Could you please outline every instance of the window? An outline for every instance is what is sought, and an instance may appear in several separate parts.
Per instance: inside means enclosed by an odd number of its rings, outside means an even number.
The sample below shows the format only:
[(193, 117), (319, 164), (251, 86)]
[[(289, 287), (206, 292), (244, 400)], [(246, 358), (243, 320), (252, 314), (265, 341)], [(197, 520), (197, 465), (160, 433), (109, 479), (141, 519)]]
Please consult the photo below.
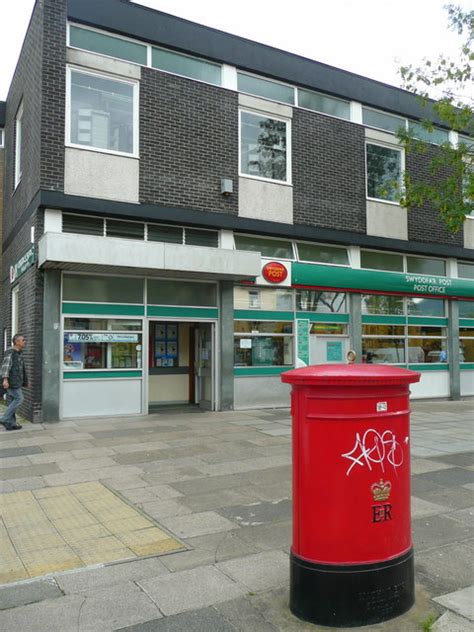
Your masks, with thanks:
[(462, 327), (459, 331), (459, 342), (460, 362), (474, 362), (474, 328)]
[(255, 321), (235, 321), (234, 356), (235, 366), (293, 366), (293, 322)]
[(435, 363), (448, 361), (446, 338), (446, 332), (445, 328), (424, 326), (408, 326), (408, 362), (417, 363)]
[(464, 318), (474, 318), (474, 301), (463, 300), (458, 301), (459, 311), (459, 317)]
[(404, 326), (381, 325), (363, 325), (362, 332), (362, 361), (366, 363), (380, 364), (385, 363), (405, 363), (405, 330)]
[(402, 164), (402, 151), (377, 144), (367, 143), (366, 148), (367, 182), (367, 196), (370, 198), (394, 202), (399, 200), (401, 192)]
[(107, 236), (112, 237), (126, 239), (144, 240), (144, 224), (137, 222), (131, 222), (119, 220), (106, 219), (106, 232)]
[(74, 25), (70, 25), (69, 30), (69, 45), (78, 48), (143, 65), (147, 65), (147, 46), (111, 35), (80, 27)]
[(0, 128), (0, 148), (3, 148), (4, 146), (4, 129), (2, 128)]
[(234, 286), (234, 305), (235, 309), (258, 309), (272, 311), (293, 311), (293, 290), (289, 288), (267, 288), (263, 287), (255, 288), (250, 288), (243, 286)]
[(349, 120), (350, 118), (350, 106), (348, 102), (325, 95), (315, 92), (299, 88), (298, 91), (298, 106), (304, 108)]
[(221, 66), (217, 64), (212, 63), (176, 52), (154, 47), (152, 50), (152, 66), (157, 69), (213, 84), (217, 85), (221, 85)]
[(73, 146), (88, 147), (104, 151), (130, 155), (137, 155), (138, 142), (138, 109), (137, 105), (138, 97), (138, 83), (127, 81), (73, 69), (69, 69), (68, 75), (69, 81), (68, 93), (69, 97), (68, 112), (69, 121), (67, 142)]
[(362, 109), (363, 115), (363, 124), (368, 126), (385, 130), (395, 134), (400, 128), (404, 130), (405, 128), (405, 119), (397, 116), (363, 107)]
[(342, 293), (320, 291), (316, 290), (297, 290), (296, 297), (296, 310), (320, 313), (347, 313), (348, 309), (347, 305), (346, 294)]
[(11, 293), (11, 337), (20, 332), (19, 331), (19, 286), (17, 285), (16, 287), (12, 288)]
[(178, 284), (175, 280), (150, 280), (148, 281), (147, 298), (148, 304), (161, 305), (175, 305), (186, 306), (213, 307), (217, 306), (217, 287), (215, 283), (197, 283), (180, 280)]
[(66, 233), (70, 233), (103, 236), (104, 234), (104, 219), (87, 216), (62, 213), (62, 231)]
[(381, 252), (361, 250), (361, 267), (365, 269), (369, 269), (390, 271), (403, 272), (404, 270), (404, 260), (403, 255), (392, 254)]
[(214, 231), (197, 229), (186, 228), (184, 229), (185, 243), (187, 245), (191, 245), (196, 246), (218, 248), (218, 232)]
[(444, 260), (426, 258), (424, 257), (417, 257), (407, 256), (407, 272), (412, 273), (445, 276), (446, 272)]
[(260, 252), (262, 256), (271, 258), (284, 259), (294, 259), (292, 242), (280, 240), (245, 236), (246, 235), (234, 235), (235, 247), (238, 250), (245, 250), (255, 252)]
[[(149, 337), (149, 346), (150, 368), (154, 369), (175, 368), (180, 366), (180, 338), (184, 332), (182, 323), (170, 322), (150, 322)], [(187, 366), (182, 361), (182, 365)]]
[(321, 335), (347, 335), (347, 325), (343, 324), (333, 323), (327, 323), (324, 322), (320, 323), (313, 323), (310, 328), (310, 334)]
[(409, 129), (414, 138), (433, 144), (442, 144), (449, 141), (449, 135), (448, 131), (435, 127), (431, 127), (429, 128), (420, 123), (409, 121)]
[(183, 229), (180, 227), (148, 224), (148, 241), (155, 241), (167, 243), (183, 244)]
[(22, 146), (23, 126), (23, 101), (19, 107), (16, 115), (15, 122), (15, 162), (14, 185), (15, 189), (16, 189), (21, 180), (23, 167)]
[(336, 265), (350, 265), (346, 248), (333, 246), (297, 242), (296, 245), (297, 246), (298, 258), (301, 261), (315, 262)]
[(404, 315), (404, 302), (403, 297), (394, 295), (381, 295), (376, 294), (372, 295), (362, 295), (362, 314), (383, 315)]
[(84, 275), (64, 274), (63, 279), (63, 300), (68, 301), (96, 302), (101, 303), (122, 303), (143, 304), (143, 279), (131, 277), (115, 277)]
[(287, 103), (293, 105), (295, 99), (293, 87), (282, 84), (266, 79), (253, 76), (238, 72), (238, 91), (241, 92), (250, 94), (276, 101)]
[(271, 118), (264, 115), (244, 111), (240, 111), (240, 156), (241, 174), (261, 178), (282, 182), (290, 182), (290, 169), (288, 152), (287, 148), (291, 145), (289, 137), (289, 122), (281, 119)]
[(63, 361), (64, 368), (68, 370), (120, 369), (141, 368), (142, 364), (142, 322), (116, 319), (93, 319), (77, 317), (65, 318), (64, 327), (64, 338)]
[(444, 318), (445, 314), (444, 302), (443, 299), (437, 298), (426, 298), (407, 296), (406, 299), (408, 310), (408, 316), (436, 316), (440, 318)]

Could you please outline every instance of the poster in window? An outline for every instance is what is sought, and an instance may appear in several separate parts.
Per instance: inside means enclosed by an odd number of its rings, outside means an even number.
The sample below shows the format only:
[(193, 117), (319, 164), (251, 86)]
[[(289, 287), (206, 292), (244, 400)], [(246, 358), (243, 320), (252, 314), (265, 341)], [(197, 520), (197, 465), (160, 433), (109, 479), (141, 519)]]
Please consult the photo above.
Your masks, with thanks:
[(166, 347), (166, 354), (168, 358), (176, 358), (177, 356), (177, 343), (175, 342), (169, 342), (168, 340)]
[(343, 353), (342, 342), (340, 341), (327, 341), (326, 344), (326, 360), (329, 362), (342, 362), (342, 357)]
[(167, 339), (170, 340), (177, 340), (177, 325), (167, 325)]
[(157, 324), (155, 330), (155, 340), (165, 340), (166, 338), (166, 325), (164, 324)]

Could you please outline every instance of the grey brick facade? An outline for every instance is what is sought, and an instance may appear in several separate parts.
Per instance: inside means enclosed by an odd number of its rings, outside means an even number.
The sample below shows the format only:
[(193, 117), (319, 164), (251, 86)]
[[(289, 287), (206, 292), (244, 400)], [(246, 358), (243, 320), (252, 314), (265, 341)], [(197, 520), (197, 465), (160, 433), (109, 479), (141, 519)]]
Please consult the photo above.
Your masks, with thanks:
[[(142, 77), (140, 89), (140, 201), (236, 215), (238, 211), (238, 102), (236, 93), (187, 79), (166, 74), (152, 69), (142, 68)], [(227, 198), (220, 194), (221, 178), (231, 178), (234, 183), (234, 194)]]
[(362, 126), (319, 114), (295, 109), (293, 120), (293, 147), (292, 154), (294, 197), (294, 223), (348, 230), (364, 234), (366, 227), (365, 174), (364, 131)]

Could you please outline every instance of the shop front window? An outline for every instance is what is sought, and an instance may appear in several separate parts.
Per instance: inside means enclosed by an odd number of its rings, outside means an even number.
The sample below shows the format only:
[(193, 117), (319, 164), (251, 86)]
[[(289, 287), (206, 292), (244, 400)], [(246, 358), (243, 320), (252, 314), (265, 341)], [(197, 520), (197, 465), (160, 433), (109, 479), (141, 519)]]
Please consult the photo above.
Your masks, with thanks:
[(444, 363), (448, 362), (446, 336), (446, 332), (445, 328), (425, 326), (408, 326), (408, 361), (414, 363)]
[(364, 363), (379, 364), (401, 364), (405, 363), (405, 338), (375, 337), (364, 337), (362, 343), (362, 360)]
[(342, 293), (320, 291), (314, 290), (298, 290), (296, 294), (296, 307), (297, 311), (304, 311), (320, 313), (347, 313), (348, 309), (347, 305), (346, 294)]
[(142, 345), (141, 322), (115, 319), (99, 319), (75, 317), (65, 318), (65, 325), (63, 355), (63, 365), (65, 369), (72, 370), (127, 369), (136, 369), (142, 367)]
[(460, 362), (474, 362), (474, 327), (470, 328), (460, 328), (459, 334), (460, 338), (459, 346)]
[(407, 297), (407, 306), (409, 315), (443, 317), (445, 316), (445, 302), (441, 299), (432, 299), (417, 297)]
[(293, 311), (293, 290), (289, 288), (274, 288), (256, 287), (234, 286), (234, 305), (235, 309), (256, 309), (274, 311)]
[(362, 314), (385, 315), (404, 315), (404, 301), (403, 297), (394, 295), (381, 295), (376, 294), (372, 295), (362, 295)]
[(235, 367), (276, 366), (293, 366), (293, 322), (255, 321), (235, 321), (234, 354)]

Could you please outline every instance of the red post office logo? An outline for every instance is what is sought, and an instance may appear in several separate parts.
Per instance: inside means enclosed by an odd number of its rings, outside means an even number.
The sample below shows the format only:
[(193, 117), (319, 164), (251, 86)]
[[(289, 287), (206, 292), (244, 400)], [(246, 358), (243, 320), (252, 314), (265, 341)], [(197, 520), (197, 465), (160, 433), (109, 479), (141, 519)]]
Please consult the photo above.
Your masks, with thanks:
[(286, 267), (282, 264), (278, 262), (268, 262), (262, 269), (262, 275), (265, 280), (270, 283), (276, 284), (281, 283), (285, 281), (288, 275), (288, 271)]

